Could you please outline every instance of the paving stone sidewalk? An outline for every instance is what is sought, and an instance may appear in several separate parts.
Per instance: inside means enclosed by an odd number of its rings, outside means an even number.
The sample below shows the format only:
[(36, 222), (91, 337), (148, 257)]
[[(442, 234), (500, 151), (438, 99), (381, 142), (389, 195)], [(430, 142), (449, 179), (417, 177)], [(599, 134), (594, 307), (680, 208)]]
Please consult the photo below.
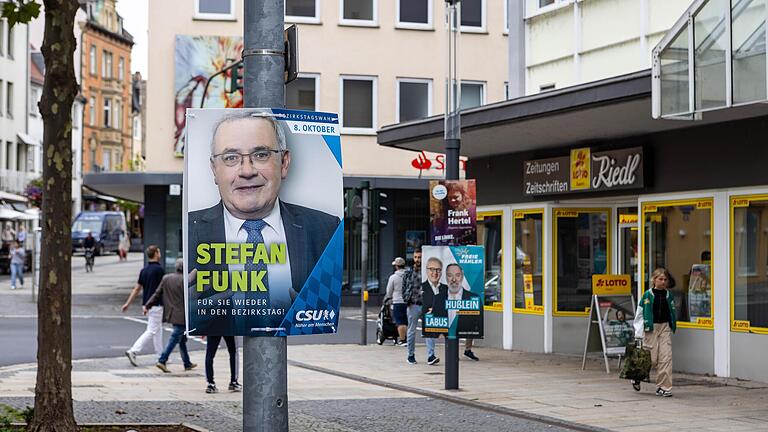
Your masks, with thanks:
[(655, 385), (643, 383), (642, 392), (634, 392), (628, 381), (619, 379), (617, 370), (607, 375), (599, 361), (590, 361), (586, 371), (581, 371), (581, 357), (514, 352), (488, 348), (475, 348), (482, 361), (460, 360), (460, 391), (444, 391), (444, 359), (438, 366), (429, 366), (423, 361), (424, 346), (417, 347), (418, 365), (407, 365), (405, 348), (388, 346), (365, 346), (342, 345), (320, 350), (317, 346), (289, 346), (289, 360), (324, 369), (456, 397), (475, 402), (607, 429), (627, 432), (654, 431), (768, 431), (768, 384), (755, 382), (676, 374), (673, 398), (660, 398), (654, 395)]

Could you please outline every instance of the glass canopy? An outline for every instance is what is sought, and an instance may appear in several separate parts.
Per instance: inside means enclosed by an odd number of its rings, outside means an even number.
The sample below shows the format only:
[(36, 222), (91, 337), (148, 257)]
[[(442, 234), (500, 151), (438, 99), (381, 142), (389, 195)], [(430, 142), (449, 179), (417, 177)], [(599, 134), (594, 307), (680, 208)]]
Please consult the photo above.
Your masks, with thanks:
[(696, 0), (653, 50), (653, 118), (669, 118), (690, 119), (697, 118), (702, 112), (745, 104), (766, 101), (766, 81), (766, 17), (768, 17), (767, 0)]

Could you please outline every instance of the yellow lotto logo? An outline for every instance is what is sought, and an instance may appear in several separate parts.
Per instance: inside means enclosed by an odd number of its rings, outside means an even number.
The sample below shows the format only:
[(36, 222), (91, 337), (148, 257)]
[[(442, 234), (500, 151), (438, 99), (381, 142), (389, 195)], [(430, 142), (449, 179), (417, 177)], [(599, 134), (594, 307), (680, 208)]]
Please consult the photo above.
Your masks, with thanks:
[(713, 324), (713, 318), (706, 318), (698, 317), (696, 321), (696, 324), (699, 325), (708, 326), (712, 326)]
[(525, 217), (525, 213), (520, 211), (515, 211), (513, 214), (513, 218), (516, 219), (522, 219)]
[(751, 326), (751, 325), (750, 321), (742, 320), (734, 320), (733, 323), (733, 328), (734, 330), (745, 331), (749, 331)]
[(592, 287), (593, 295), (603, 296), (626, 295), (631, 295), (631, 283), (629, 275), (592, 275)]
[(570, 173), (571, 177), (571, 190), (582, 190), (590, 188), (590, 181), (591, 177), (590, 173), (591, 165), (590, 148), (583, 148), (581, 149), (575, 149), (571, 151), (571, 169)]
[(699, 209), (705, 209), (712, 208), (712, 201), (706, 200), (701, 200), (703, 201), (698, 201), (696, 204), (696, 208)]
[(558, 210), (554, 213), (556, 217), (578, 217), (578, 211), (572, 210)]
[(648, 206), (644, 206), (644, 211), (647, 212), (657, 212), (658, 210), (658, 206), (656, 205), (646, 205)]
[(533, 293), (533, 275), (529, 274), (524, 274), (523, 276), (524, 292), (527, 293)]
[(620, 215), (619, 216), (619, 224), (637, 224), (638, 222), (638, 216), (635, 214), (622, 214)]
[(749, 199), (740, 198), (742, 199), (734, 199), (733, 202), (733, 206), (736, 207), (749, 207), (750, 203)]

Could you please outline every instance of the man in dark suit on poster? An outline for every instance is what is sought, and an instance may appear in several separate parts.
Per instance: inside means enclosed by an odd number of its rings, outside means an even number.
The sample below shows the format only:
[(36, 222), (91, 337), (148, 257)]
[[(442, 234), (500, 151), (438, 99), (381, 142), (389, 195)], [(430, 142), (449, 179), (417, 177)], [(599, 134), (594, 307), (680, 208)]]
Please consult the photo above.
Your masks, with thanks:
[[(462, 307), (447, 307), (449, 328), (453, 326), (455, 320), (459, 320), (456, 324), (456, 337), (463, 337), (472, 338), (481, 335), (482, 317), (482, 303), (480, 300), (480, 296), (463, 288), (464, 274), (463, 270), (459, 264), (449, 264), (446, 268), (446, 278), (448, 286), (446, 303), (460, 304)], [(472, 358), (467, 352), (471, 353), (471, 343), (469, 338), (465, 347), (465, 356)], [(469, 304), (478, 306), (469, 308)]]
[[(447, 297), (448, 286), (439, 281), (442, 275), (443, 265), (440, 259), (432, 257), (427, 260), (426, 266), (427, 280), (422, 285), (422, 316), (426, 318), (422, 330), (422, 336), (435, 338), (440, 336), (440, 334), (447, 334), (448, 329), (447, 321), (448, 315), (445, 306), (445, 300)], [(432, 319), (426, 319), (429, 313)], [(441, 323), (445, 325), (435, 325)]]
[[(190, 213), (188, 219), (189, 271), (205, 272), (210, 278), (201, 283), (198, 275), (191, 276), (190, 305), (200, 313), (190, 315), (190, 333), (212, 335), (254, 335), (258, 332), (273, 331), (280, 323), (317, 263), (340, 222), (339, 218), (319, 211), (282, 201), (278, 197), (282, 181), (287, 178), (291, 161), (291, 154), (286, 145), (285, 134), (278, 123), (269, 115), (256, 112), (240, 112), (224, 117), (214, 125), (211, 146), (210, 166), (222, 200), (215, 206)], [(272, 260), (231, 260), (199, 259), (198, 245), (209, 246), (208, 255), (214, 256), (213, 244), (247, 243), (256, 251), (267, 251)], [(233, 285), (233, 272), (260, 275), (259, 290), (245, 292), (222, 289), (222, 284)], [(255, 285), (249, 280), (249, 288)], [(282, 258), (275, 262), (275, 256)]]

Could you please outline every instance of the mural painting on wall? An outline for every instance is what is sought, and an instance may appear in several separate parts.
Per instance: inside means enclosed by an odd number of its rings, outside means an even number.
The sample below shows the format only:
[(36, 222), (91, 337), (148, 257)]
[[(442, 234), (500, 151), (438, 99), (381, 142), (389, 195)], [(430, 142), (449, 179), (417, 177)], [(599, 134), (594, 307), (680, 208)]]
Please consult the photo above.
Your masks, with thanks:
[[(242, 37), (197, 36), (177, 35), (175, 43), (175, 68), (174, 91), (175, 96), (174, 123), (174, 154), (179, 157), (183, 157), (186, 120), (185, 113), (187, 108), (199, 108), (205, 91), (206, 82), (211, 76), (240, 59), (243, 48)], [(211, 80), (205, 98), (204, 108), (239, 108), (243, 106), (242, 92), (229, 93), (227, 89), (230, 81), (230, 73), (228, 72)]]

